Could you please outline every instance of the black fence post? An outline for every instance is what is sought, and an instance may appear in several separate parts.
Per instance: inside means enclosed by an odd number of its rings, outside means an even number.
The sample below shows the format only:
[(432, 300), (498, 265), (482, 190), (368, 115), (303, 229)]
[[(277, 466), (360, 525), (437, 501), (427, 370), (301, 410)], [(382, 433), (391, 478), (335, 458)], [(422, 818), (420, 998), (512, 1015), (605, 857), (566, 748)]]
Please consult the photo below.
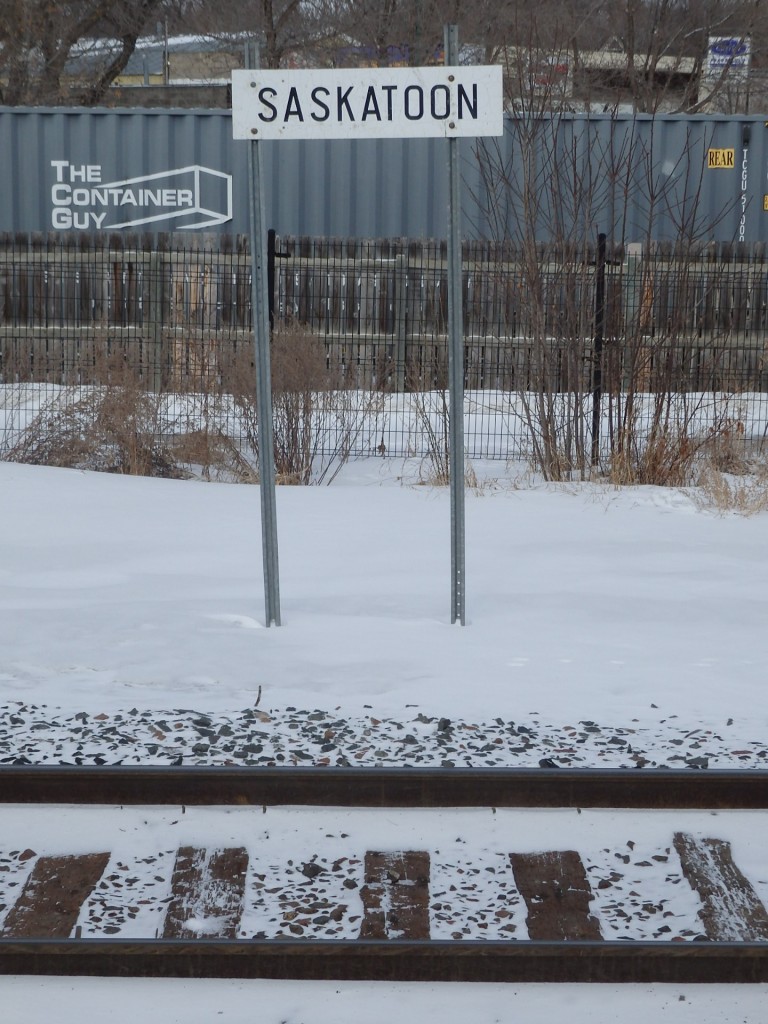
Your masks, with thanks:
[(274, 308), (275, 302), (274, 297), (275, 275), (275, 253), (276, 232), (274, 228), (268, 229), (267, 244), (267, 279), (268, 301), (268, 311), (270, 331), (274, 331)]
[(270, 228), (267, 233), (267, 277), (268, 299), (268, 312), (270, 332), (274, 331), (275, 305), (275, 284), (276, 258), (288, 258), (292, 254), (289, 252), (278, 252), (276, 249), (276, 229)]
[(593, 466), (599, 464), (600, 448), (600, 427), (602, 396), (602, 358), (604, 334), (606, 246), (606, 234), (599, 232), (595, 273), (595, 311), (592, 392), (593, 396), (591, 461)]

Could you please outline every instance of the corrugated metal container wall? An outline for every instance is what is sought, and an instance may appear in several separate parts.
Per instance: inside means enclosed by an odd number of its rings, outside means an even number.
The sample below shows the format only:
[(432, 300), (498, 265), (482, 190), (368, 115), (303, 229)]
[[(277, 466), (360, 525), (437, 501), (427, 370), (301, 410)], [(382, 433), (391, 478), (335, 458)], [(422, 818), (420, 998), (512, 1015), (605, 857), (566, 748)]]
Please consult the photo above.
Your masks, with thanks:
[[(447, 165), (442, 140), (399, 140), (265, 142), (261, 144), (267, 218), (281, 234), (351, 237), (445, 237), (447, 224)], [(464, 146), (464, 172), (471, 175), (476, 165), (470, 147)], [(246, 147), (245, 142), (232, 145)]]
[[(195, 227), (233, 231), (247, 231), (246, 154), (233, 150), (230, 116), (225, 112), (33, 108), (0, 108), (0, 152), (6, 185), (0, 198), (0, 229), (31, 232), (61, 229), (113, 230), (124, 229), (167, 231)], [(244, 213), (230, 219), (228, 187), (230, 176), (235, 187), (232, 199)]]
[[(226, 111), (0, 108), (0, 157), (4, 186), (0, 192), (0, 231), (36, 232), (60, 229), (163, 231), (196, 229), (248, 233), (247, 144), (231, 139), (231, 115)], [(373, 237), (392, 236), (431, 237), (445, 235), (447, 192), (440, 140), (394, 141), (340, 141), (261, 143), (267, 220), (281, 233)]]
[(704, 116), (573, 116), (556, 119), (507, 119), (503, 145), (483, 139), (477, 146), (483, 181), (494, 184), (475, 193), (480, 199), (479, 234), (495, 237), (575, 240), (602, 231), (616, 243), (659, 240), (765, 241), (768, 237), (768, 212), (764, 212), (764, 195), (768, 192), (765, 120), (761, 118), (734, 119)]
[[(761, 117), (568, 115), (551, 119), (506, 119), (503, 139), (462, 140), (463, 226), (466, 237), (551, 240), (593, 238), (599, 230), (616, 242), (694, 238), (752, 242), (768, 240), (766, 123)], [(229, 111), (32, 108), (0, 108), (0, 230), (19, 232), (62, 230), (205, 230), (247, 234), (247, 144), (232, 140)], [(267, 221), (281, 234), (351, 237), (445, 237), (447, 216), (447, 154), (442, 140), (262, 142)]]

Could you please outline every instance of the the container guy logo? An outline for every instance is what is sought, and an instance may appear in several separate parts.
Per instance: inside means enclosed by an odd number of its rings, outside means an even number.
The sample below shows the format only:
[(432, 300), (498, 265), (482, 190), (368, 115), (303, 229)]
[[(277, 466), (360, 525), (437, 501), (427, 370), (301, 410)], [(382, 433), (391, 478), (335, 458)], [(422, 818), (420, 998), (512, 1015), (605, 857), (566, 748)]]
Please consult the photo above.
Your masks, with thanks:
[(102, 166), (98, 164), (76, 164), (63, 160), (52, 160), (55, 179), (51, 189), (52, 225), (54, 229), (107, 230), (137, 227), (162, 221), (171, 221), (175, 229), (197, 229), (222, 224), (232, 219), (232, 176), (203, 166), (196, 165), (110, 182), (103, 180)]

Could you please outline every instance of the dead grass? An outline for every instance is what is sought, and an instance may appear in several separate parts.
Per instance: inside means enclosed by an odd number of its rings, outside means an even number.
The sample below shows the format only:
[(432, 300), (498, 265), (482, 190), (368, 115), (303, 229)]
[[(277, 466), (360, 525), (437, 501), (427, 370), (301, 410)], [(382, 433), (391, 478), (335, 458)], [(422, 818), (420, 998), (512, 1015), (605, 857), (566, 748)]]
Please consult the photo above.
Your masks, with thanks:
[(697, 485), (692, 492), (695, 503), (701, 510), (712, 511), (723, 515), (732, 514), (750, 516), (768, 511), (768, 463), (764, 458), (753, 462), (752, 469), (740, 474), (730, 473), (717, 468), (716, 464), (708, 462), (703, 466), (697, 480)]
[(422, 456), (420, 474), (421, 482), (439, 486), (447, 486), (450, 480), (450, 422), (448, 394), (444, 388), (436, 391), (426, 392), (412, 392), (409, 397), (412, 410), (423, 437), (426, 449)]
[(173, 435), (168, 444), (174, 459), (181, 466), (186, 468), (188, 475), (201, 476), (205, 480), (246, 483), (258, 483), (258, 469), (240, 450), (236, 443), (220, 429), (209, 426), (205, 429), (199, 429)]
[(744, 421), (732, 413), (732, 402), (726, 401), (713, 411), (710, 426), (704, 430), (698, 424), (698, 417), (702, 409), (702, 398), (689, 403), (686, 397), (656, 395), (654, 412), (647, 429), (643, 429), (636, 414), (625, 418), (612, 446), (607, 475), (610, 482), (616, 485), (646, 485), (682, 487), (692, 484), (703, 464), (721, 472), (742, 473), (747, 471)]
[(130, 475), (180, 477), (187, 475), (178, 465), (169, 446), (161, 440), (160, 398), (141, 387), (132, 370), (123, 364), (118, 356), (104, 363), (102, 377), (104, 384), (63, 390), (43, 407), (7, 452), (7, 460), (38, 465), (85, 469)]
[(619, 446), (612, 454), (609, 461), (608, 478), (614, 485), (650, 485), (680, 487), (690, 482), (699, 446), (686, 432), (670, 429), (653, 434), (647, 438), (634, 437), (630, 443)]
[[(378, 392), (354, 390), (346, 387), (344, 367), (329, 364), (325, 342), (299, 323), (282, 324), (273, 334), (270, 351), (273, 415), (273, 437), (276, 483), (298, 485), (330, 483), (348, 460), (354, 447), (358, 447), (362, 435), (372, 438), (378, 435), (377, 422), (384, 404), (384, 396)], [(258, 460), (260, 449), (259, 444), (255, 373), (252, 357), (242, 352), (238, 359), (232, 360), (223, 376), (222, 386), (233, 398), (247, 438), (248, 446)], [(375, 444), (371, 439), (369, 446), (373, 451)]]
[[(145, 382), (120, 354), (99, 356), (88, 374), (92, 383), (60, 387), (27, 425), (16, 430), (11, 443), (4, 444), (4, 457), (10, 461), (138, 475), (184, 477), (250, 482), (258, 482), (259, 444), (253, 347), (246, 343), (233, 352), (210, 354), (196, 379), (186, 381), (185, 389), (159, 394), (148, 390)], [(384, 396), (345, 389), (343, 369), (328, 367), (324, 342), (298, 325), (289, 325), (274, 333), (271, 346), (274, 448), (277, 483), (300, 484), (331, 482), (365, 431), (375, 434)]]

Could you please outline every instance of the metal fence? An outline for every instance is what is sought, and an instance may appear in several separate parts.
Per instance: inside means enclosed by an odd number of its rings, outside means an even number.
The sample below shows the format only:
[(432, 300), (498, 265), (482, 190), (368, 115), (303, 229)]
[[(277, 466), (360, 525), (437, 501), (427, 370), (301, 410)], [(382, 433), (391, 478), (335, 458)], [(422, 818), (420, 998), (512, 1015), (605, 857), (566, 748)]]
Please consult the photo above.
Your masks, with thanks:
[[(463, 246), (465, 433), (468, 458), (528, 457), (549, 427), (568, 430), (585, 449), (608, 445), (626, 417), (659, 417), (659, 397), (685, 399), (685, 430), (705, 432), (727, 417), (741, 436), (762, 439), (768, 411), (768, 269), (763, 248), (714, 245), (683, 250), (658, 246), (644, 253), (601, 247), (596, 240), (578, 251), (469, 241)], [(0, 456), (14, 457), (25, 431), (67, 408), (79, 407), (106, 383), (126, 383), (158, 401), (153, 429), (170, 438), (212, 432), (240, 446), (254, 445), (250, 259), (245, 238), (185, 233), (173, 236), (0, 236)], [(444, 243), (402, 239), (372, 240), (271, 237), (269, 287), (274, 322), (273, 355), (277, 444), (293, 431), (313, 453), (424, 455), (447, 446), (447, 267)]]

